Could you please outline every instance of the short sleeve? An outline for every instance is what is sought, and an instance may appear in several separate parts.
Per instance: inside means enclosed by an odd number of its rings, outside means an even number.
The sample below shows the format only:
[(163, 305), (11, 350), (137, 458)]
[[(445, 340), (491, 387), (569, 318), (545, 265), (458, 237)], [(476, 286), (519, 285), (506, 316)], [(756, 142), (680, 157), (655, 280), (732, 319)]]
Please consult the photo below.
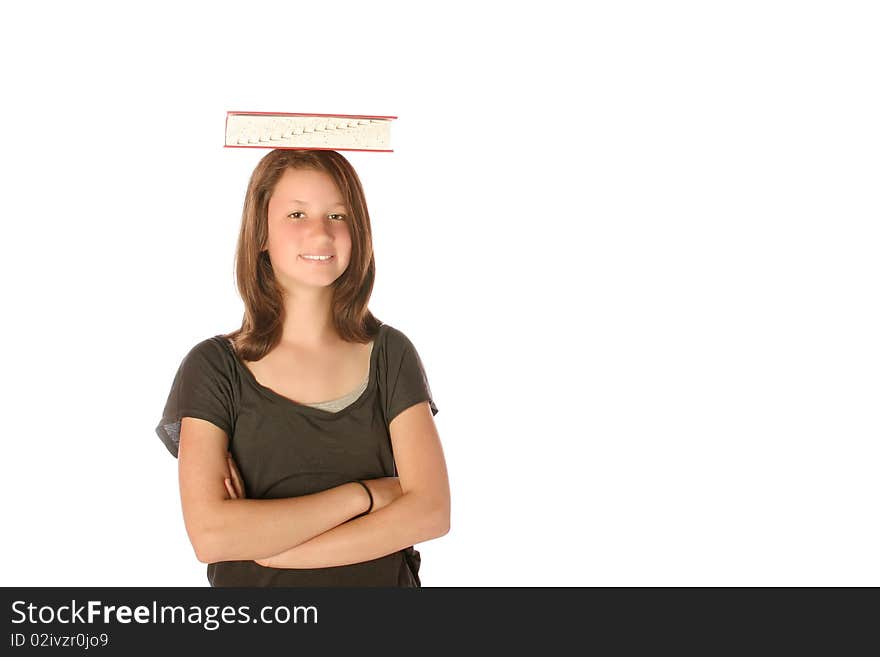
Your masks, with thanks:
[(175, 459), (178, 454), (181, 421), (182, 417), (193, 417), (209, 421), (224, 431), (231, 439), (234, 423), (234, 401), (232, 373), (224, 346), (213, 339), (203, 341), (192, 348), (182, 361), (176, 373), (163, 411), (162, 418), (155, 431)]
[(390, 426), (392, 420), (400, 413), (416, 403), (428, 401), (433, 416), (439, 412), (434, 402), (424, 365), (416, 348), (406, 335), (394, 329), (389, 352), (389, 372), (385, 405), (387, 424)]

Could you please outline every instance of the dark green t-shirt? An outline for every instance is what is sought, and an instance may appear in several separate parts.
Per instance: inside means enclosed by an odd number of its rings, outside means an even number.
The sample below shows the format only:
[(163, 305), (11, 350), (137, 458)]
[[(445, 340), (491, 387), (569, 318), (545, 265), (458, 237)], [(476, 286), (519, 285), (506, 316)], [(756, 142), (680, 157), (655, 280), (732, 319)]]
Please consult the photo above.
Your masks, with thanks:
[[(189, 416), (210, 421), (229, 435), (229, 448), (241, 473), (248, 499), (273, 499), (308, 495), (359, 479), (397, 476), (388, 426), (399, 413), (416, 403), (428, 401), (433, 415), (438, 414), (424, 368), (416, 348), (403, 332), (387, 324), (381, 324), (372, 348), (368, 383), (362, 394), (350, 404), (335, 412), (293, 401), (260, 384), (235, 353), (230, 342), (220, 334), (202, 341), (191, 349), (180, 364), (156, 432), (173, 456), (177, 457), (181, 417)], [(349, 586), (420, 587), (420, 553), (411, 546), (403, 550), (369, 561), (332, 567), (308, 569), (278, 569), (263, 567), (252, 560), (208, 563), (207, 574), (211, 586)]]

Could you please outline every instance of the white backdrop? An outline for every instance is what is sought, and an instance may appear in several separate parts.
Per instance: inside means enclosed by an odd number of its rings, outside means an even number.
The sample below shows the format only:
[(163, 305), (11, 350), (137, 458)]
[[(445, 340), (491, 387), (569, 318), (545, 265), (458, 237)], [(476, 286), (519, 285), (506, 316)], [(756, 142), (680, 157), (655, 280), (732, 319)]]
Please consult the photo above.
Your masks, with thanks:
[(392, 153), (345, 152), (363, 180), (374, 228), (377, 274), (371, 308), (379, 318), (405, 331), (420, 351), (434, 395), (452, 492), (452, 526), (448, 535), (420, 545), (422, 584), (428, 586), (880, 585), (878, 510), (880, 323), (878, 17), (870, 2), (739, 2), (473, 3), (233, 3), (120, 5), (83, 2), (4, 5), (2, 121), (4, 360), (3, 586), (207, 586), (205, 566), (196, 560), (182, 523), (175, 461), (154, 433), (177, 366), (196, 341), (238, 327), (243, 309), (232, 280), (234, 250), (248, 177), (265, 150), (223, 149), (225, 112), (235, 110), (395, 115)]

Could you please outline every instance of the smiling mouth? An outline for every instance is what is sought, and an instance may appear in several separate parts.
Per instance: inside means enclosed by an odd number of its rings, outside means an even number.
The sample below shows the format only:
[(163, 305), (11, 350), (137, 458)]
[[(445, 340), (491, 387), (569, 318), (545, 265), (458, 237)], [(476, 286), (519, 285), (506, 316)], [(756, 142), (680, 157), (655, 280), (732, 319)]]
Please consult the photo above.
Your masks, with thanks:
[(335, 258), (335, 254), (328, 257), (308, 257), (305, 255), (300, 255), (299, 257), (304, 260), (309, 262), (318, 263), (327, 263), (333, 261)]

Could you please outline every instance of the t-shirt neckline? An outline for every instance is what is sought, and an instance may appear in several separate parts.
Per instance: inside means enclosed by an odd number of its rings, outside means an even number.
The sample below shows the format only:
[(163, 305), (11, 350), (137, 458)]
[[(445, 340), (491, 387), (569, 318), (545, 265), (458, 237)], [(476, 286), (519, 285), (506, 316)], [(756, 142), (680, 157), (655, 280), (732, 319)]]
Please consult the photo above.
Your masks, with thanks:
[(303, 404), (293, 400), (260, 383), (251, 371), (247, 368), (226, 338), (222, 334), (214, 337), (222, 341), (227, 351), (233, 359), (238, 369), (253, 387), (264, 396), (282, 405), (300, 413), (320, 418), (331, 419), (342, 417), (365, 402), (377, 384), (377, 362), (381, 339), (386, 333), (385, 329), (386, 325), (382, 322), (375, 337), (370, 357), (369, 370), (369, 377), (367, 385), (359, 397), (338, 411), (331, 411)]

